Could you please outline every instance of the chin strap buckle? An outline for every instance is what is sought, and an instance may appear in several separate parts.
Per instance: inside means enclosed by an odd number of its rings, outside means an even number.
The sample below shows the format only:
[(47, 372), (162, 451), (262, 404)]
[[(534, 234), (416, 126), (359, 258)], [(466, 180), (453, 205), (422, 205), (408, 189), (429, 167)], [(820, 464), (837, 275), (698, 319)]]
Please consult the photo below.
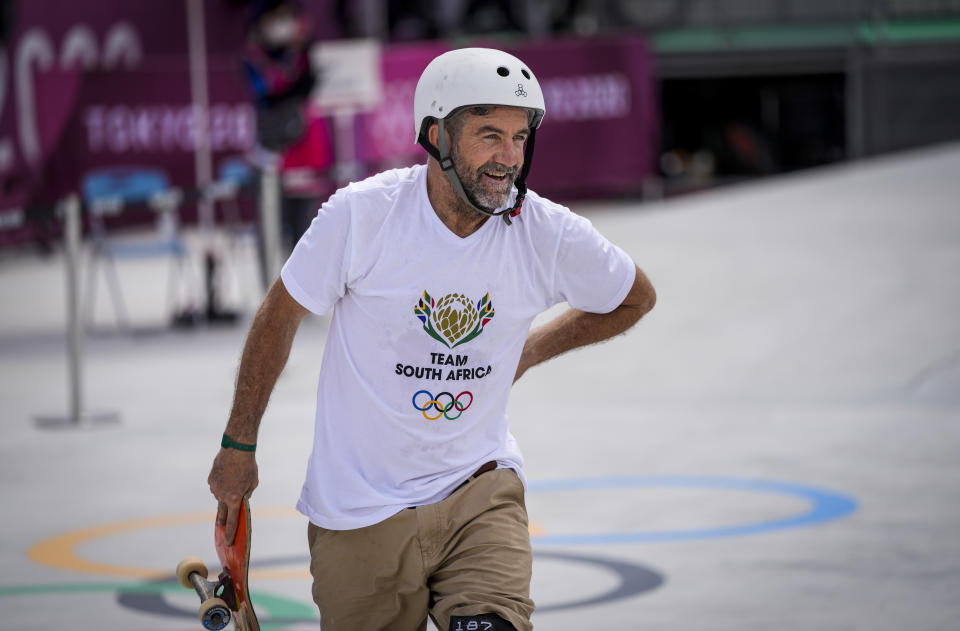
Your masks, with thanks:
[(520, 214), (522, 205), (525, 199), (526, 187), (522, 182), (518, 187), (517, 196), (513, 208), (508, 212), (504, 212), (500, 215), (507, 225), (512, 225), (511, 218), (518, 216)]

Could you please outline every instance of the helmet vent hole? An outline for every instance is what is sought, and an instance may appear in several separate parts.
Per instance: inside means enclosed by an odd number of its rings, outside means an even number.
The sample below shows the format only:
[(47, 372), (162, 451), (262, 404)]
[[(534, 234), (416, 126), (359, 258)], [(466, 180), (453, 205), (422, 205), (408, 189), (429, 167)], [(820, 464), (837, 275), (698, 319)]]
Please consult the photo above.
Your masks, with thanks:
[(497, 68), (497, 72), (500, 76), (505, 77), (507, 77), (510, 73), (509, 69), (503, 66), (501, 66)]
[(443, 112), (444, 109), (443, 106), (440, 106), (438, 109), (439, 112)]
[(523, 68), (521, 70), (522, 75), (527, 79), (531, 79), (531, 76), (527, 69)]

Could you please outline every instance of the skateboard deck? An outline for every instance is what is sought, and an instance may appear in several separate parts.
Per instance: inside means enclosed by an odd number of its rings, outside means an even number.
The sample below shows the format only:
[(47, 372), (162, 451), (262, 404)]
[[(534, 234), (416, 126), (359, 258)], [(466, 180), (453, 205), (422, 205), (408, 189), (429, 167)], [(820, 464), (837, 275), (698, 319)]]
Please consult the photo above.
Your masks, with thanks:
[(191, 557), (181, 561), (177, 568), (178, 580), (184, 587), (195, 590), (201, 599), (199, 615), (205, 629), (216, 631), (226, 628), (232, 619), (234, 631), (261, 631), (248, 590), (248, 576), (251, 541), (251, 517), (248, 499), (243, 499), (235, 539), (231, 546), (225, 541), (225, 526), (215, 525), (214, 536), (216, 550), (223, 569), (217, 581), (207, 581), (208, 570), (199, 559)]

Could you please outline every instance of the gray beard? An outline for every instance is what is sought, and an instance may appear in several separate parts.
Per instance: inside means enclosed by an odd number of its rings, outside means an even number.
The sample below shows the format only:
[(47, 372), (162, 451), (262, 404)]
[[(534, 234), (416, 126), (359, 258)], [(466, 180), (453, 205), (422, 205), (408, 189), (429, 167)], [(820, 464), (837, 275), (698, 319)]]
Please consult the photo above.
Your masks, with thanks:
[[(504, 167), (495, 163), (487, 163), (471, 174), (466, 172), (462, 169), (458, 154), (455, 149), (451, 147), (451, 158), (453, 162), (455, 172), (459, 178), (470, 204), (480, 209), (492, 212), (504, 206), (507, 202), (517, 174), (517, 169)], [(486, 190), (481, 179), (487, 171), (506, 171), (509, 185), (505, 193), (491, 193)], [(475, 208), (469, 208), (471, 215), (479, 214)]]

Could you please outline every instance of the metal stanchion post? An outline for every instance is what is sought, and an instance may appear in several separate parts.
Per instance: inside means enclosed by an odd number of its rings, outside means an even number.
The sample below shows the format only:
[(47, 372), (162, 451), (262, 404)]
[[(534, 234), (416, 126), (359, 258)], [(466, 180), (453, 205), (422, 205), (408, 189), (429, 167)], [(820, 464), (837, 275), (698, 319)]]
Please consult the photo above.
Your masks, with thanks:
[(277, 165), (272, 162), (264, 166), (261, 176), (260, 205), (262, 237), (264, 252), (266, 279), (265, 292), (280, 274), (282, 257), (281, 246), (281, 228), (280, 207), (281, 199), (280, 180)]
[(354, 180), (359, 175), (359, 167), (356, 159), (354, 121), (357, 111), (351, 107), (341, 107), (335, 109), (333, 113), (335, 136), (335, 152), (336, 156), (335, 175), (338, 185), (344, 185)]
[(79, 309), (79, 277), (81, 238), (81, 210), (80, 201), (77, 195), (72, 195), (61, 203), (64, 220), (65, 267), (66, 288), (67, 333), (67, 354), (69, 397), (69, 409), (67, 415), (37, 416), (35, 420), (39, 427), (50, 428), (76, 428), (105, 423), (114, 423), (119, 421), (119, 415), (114, 412), (88, 413), (84, 411), (83, 388), (83, 332)]
[(64, 204), (64, 229), (66, 293), (68, 366), (70, 395), (69, 420), (75, 424), (80, 424), (83, 406), (83, 380), (81, 359), (83, 352), (83, 337), (82, 326), (78, 308), (78, 287), (81, 234), (80, 203), (77, 195), (71, 195)]

